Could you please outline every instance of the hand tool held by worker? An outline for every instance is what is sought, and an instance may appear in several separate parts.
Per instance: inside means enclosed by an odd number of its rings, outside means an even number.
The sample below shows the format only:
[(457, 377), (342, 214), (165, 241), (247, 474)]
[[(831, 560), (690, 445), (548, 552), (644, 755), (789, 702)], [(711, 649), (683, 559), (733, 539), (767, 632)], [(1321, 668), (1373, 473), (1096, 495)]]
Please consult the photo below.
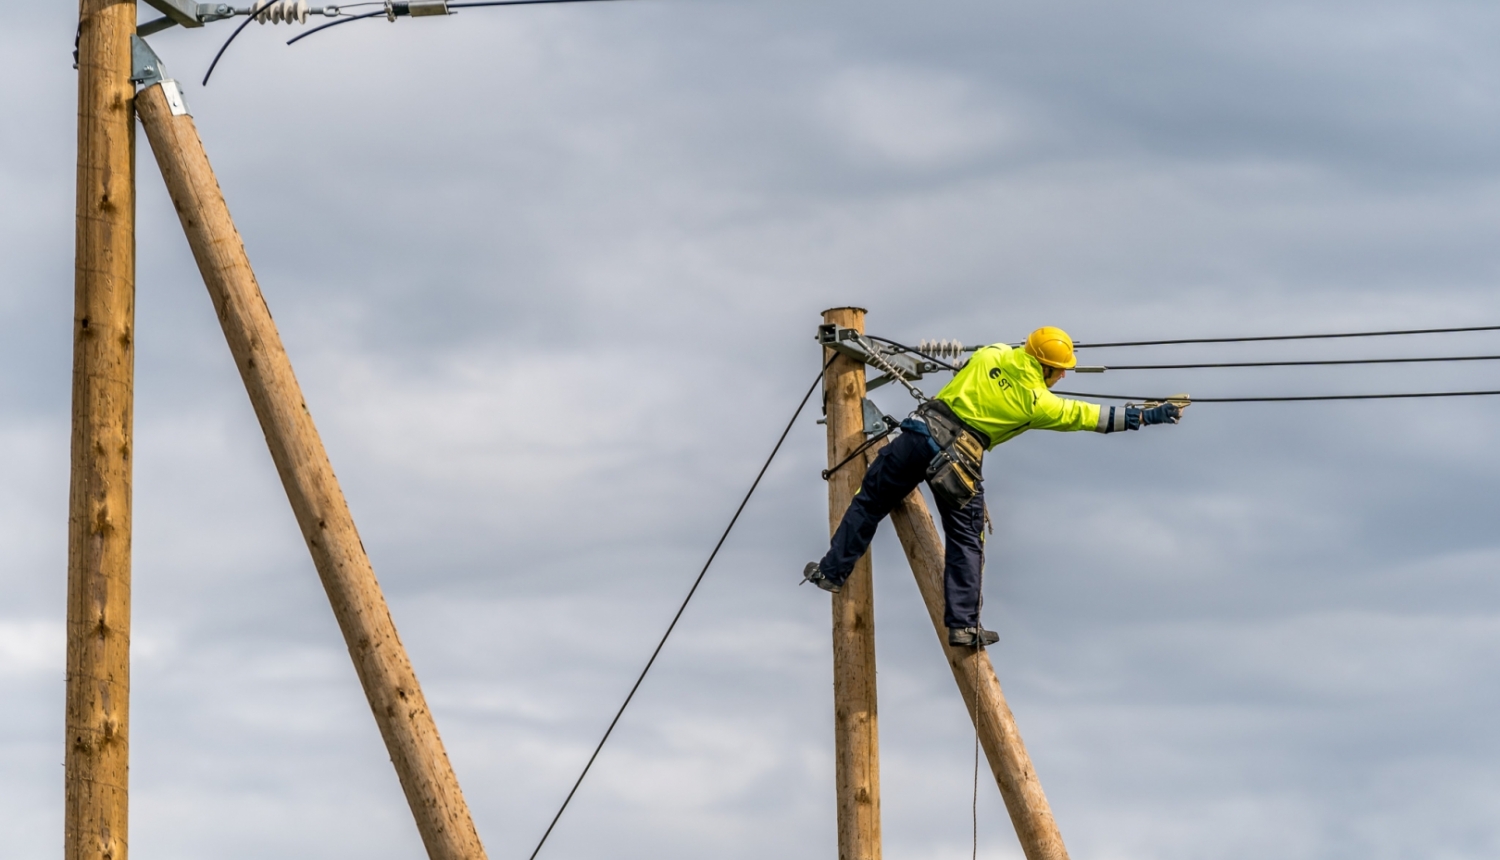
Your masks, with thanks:
[(1151, 425), (1168, 423), (1175, 424), (1181, 420), (1182, 410), (1175, 403), (1163, 403), (1151, 408), (1140, 410), (1140, 420), (1142, 425)]

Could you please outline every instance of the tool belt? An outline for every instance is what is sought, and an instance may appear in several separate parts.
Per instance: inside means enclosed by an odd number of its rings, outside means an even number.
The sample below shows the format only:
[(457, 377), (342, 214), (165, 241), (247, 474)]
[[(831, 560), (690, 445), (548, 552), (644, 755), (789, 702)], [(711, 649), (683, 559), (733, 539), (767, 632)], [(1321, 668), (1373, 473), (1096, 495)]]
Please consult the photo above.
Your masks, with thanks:
[(987, 435), (968, 426), (941, 400), (928, 400), (919, 407), (916, 414), (925, 422), (933, 439), (940, 449), (930, 462), (926, 474), (926, 479), (936, 496), (955, 510), (967, 506), (979, 492), (982, 481), (982, 462), (984, 453), (990, 445)]

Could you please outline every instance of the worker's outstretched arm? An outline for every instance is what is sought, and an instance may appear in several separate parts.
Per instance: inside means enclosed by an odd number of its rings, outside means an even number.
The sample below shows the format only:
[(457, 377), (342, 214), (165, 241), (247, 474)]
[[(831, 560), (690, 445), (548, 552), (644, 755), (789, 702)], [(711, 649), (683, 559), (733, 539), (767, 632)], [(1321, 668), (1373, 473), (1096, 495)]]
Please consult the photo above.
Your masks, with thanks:
[(1136, 430), (1145, 425), (1170, 423), (1175, 424), (1179, 422), (1182, 414), (1180, 407), (1172, 403), (1164, 403), (1148, 409), (1131, 406), (1100, 406), (1096, 432), (1107, 433), (1125, 430)]

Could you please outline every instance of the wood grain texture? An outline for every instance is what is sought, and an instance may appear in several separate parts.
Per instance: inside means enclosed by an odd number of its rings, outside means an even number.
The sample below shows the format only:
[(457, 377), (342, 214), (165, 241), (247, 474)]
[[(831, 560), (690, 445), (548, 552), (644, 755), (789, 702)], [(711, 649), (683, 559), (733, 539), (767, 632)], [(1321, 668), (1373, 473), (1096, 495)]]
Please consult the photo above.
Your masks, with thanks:
[(947, 659), (980, 738), (985, 753), (1023, 849), (1027, 860), (1067, 860), (1068, 854), (1046, 798), (996, 676), (986, 650), (948, 647), (944, 615), (944, 545), (919, 489), (913, 492), (892, 512), (892, 519)]
[[(866, 552), (838, 594), (832, 594), (838, 851), (840, 860), (878, 860), (882, 856), (881, 839), (877, 692), (872, 575), (870, 555)], [(830, 469), (864, 442), (862, 404), (865, 391), (864, 364), (840, 354), (826, 371), (824, 388), (827, 423), (827, 453)], [(863, 461), (853, 461), (829, 478), (830, 531), (835, 530), (859, 487), (864, 472)], [(854, 308), (839, 308), (825, 311), (823, 321), (863, 331), (865, 310)], [(834, 354), (827, 350), (824, 361)]]
[(75, 263), (75, 305), (68, 547), (64, 849), (65, 860), (125, 860), (128, 850), (129, 661), (130, 623), (135, 265), (134, 120), (130, 44), (137, 16), (135, 0), (84, 0), (80, 5)]
[(160, 85), (141, 91), (137, 109), (271, 451), (274, 460), (428, 852), (431, 860), (483, 860), (485, 854), (459, 785), (344, 498), (191, 117), (171, 115)]

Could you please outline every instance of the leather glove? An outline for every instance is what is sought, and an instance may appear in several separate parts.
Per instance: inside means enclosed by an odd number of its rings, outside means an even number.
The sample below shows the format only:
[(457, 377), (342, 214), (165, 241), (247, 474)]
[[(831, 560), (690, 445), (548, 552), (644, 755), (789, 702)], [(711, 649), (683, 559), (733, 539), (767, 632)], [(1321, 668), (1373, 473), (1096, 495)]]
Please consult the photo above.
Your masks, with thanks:
[(1167, 424), (1177, 424), (1181, 417), (1181, 409), (1174, 403), (1163, 403), (1152, 408), (1141, 410), (1140, 420), (1142, 425)]

